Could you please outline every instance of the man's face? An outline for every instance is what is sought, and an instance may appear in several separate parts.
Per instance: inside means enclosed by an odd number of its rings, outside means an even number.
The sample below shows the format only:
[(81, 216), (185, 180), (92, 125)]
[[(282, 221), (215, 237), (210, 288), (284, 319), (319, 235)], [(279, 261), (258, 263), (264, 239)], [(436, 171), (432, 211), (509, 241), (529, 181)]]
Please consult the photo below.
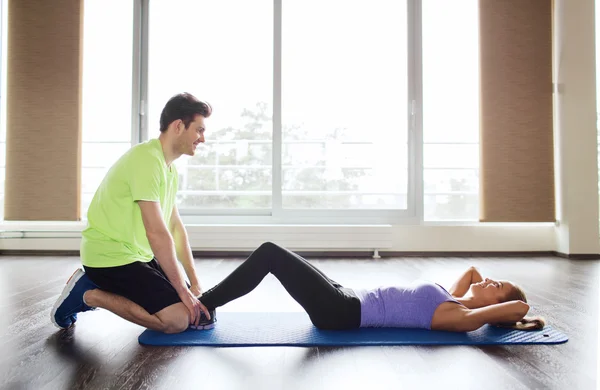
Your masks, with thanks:
[[(196, 115), (195, 119), (190, 124), (188, 128), (183, 130), (179, 135), (178, 139), (179, 151), (180, 153), (185, 155), (194, 156), (196, 149), (200, 143), (205, 143), (204, 133), (205, 133), (204, 117), (200, 115)], [(184, 124), (182, 122), (180, 127), (184, 128)]]

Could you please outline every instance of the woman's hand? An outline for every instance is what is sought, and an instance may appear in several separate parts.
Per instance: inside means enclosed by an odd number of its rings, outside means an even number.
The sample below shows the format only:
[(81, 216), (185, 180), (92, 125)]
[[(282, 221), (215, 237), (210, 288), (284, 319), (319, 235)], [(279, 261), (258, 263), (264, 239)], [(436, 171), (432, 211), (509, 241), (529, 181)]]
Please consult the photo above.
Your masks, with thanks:
[(480, 273), (476, 267), (472, 266), (471, 265), (452, 286), (449, 290), (450, 294), (456, 297), (463, 297), (467, 292), (472, 284), (481, 282), (483, 279)]
[(484, 280), (483, 279), (483, 278), (476, 267), (472, 266), (468, 269), (471, 271), (471, 280), (470, 284), (478, 283)]

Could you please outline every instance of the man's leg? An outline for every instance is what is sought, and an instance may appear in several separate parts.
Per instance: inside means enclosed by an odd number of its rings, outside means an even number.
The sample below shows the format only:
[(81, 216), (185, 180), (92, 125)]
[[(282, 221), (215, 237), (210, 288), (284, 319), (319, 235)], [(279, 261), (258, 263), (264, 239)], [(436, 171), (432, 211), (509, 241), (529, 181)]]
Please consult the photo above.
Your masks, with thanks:
[(53, 310), (52, 317), (54, 323), (61, 328), (66, 328), (72, 325), (77, 319), (77, 313), (100, 307), (112, 312), (127, 320), (147, 328), (167, 333), (175, 333), (183, 331), (189, 326), (189, 313), (155, 259), (148, 263), (136, 262), (123, 266), (104, 268), (96, 268), (84, 267), (86, 272), (80, 269), (70, 278)]
[(166, 333), (179, 333), (185, 331), (189, 325), (189, 312), (183, 303), (177, 303), (169, 306), (152, 315), (139, 305), (119, 295), (98, 289), (95, 289), (87, 291), (84, 295), (84, 300), (89, 306), (102, 308), (111, 312), (126, 320), (146, 328)]

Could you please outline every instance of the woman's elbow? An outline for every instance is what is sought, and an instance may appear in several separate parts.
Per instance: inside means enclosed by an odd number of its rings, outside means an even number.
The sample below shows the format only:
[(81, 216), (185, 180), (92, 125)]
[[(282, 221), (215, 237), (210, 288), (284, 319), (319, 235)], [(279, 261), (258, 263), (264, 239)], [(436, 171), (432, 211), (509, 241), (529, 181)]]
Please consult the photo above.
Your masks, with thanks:
[(516, 317), (515, 321), (519, 321), (524, 317), (525, 317), (531, 307), (525, 302), (521, 301), (517, 301), (518, 303), (517, 309), (515, 314), (517, 318)]

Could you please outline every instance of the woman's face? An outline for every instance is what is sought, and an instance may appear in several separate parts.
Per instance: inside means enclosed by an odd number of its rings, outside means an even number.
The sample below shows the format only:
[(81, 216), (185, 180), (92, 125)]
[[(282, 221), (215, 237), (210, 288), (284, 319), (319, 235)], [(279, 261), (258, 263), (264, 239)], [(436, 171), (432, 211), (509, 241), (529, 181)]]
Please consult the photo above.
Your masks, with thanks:
[(471, 292), (474, 298), (480, 299), (487, 304), (492, 304), (504, 302), (514, 287), (513, 284), (507, 281), (498, 281), (486, 278), (481, 282), (471, 285)]

